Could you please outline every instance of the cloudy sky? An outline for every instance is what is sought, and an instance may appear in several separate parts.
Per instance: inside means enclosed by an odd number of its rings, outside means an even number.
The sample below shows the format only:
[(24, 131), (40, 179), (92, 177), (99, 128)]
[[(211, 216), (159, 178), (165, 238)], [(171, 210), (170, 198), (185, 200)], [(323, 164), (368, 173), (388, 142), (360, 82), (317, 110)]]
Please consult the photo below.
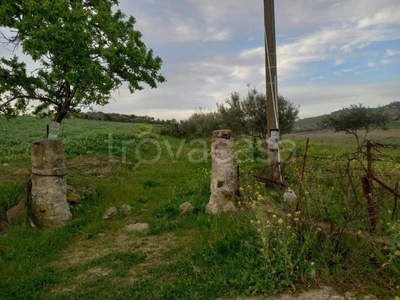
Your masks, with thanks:
[[(120, 0), (119, 8), (127, 15), (133, 15), (137, 21), (136, 28), (142, 32), (144, 41), (163, 61), (162, 73), (168, 81), (155, 89), (148, 88), (131, 94), (124, 88), (114, 95), (115, 101), (98, 110), (151, 116), (164, 119), (175, 118), (179, 120), (188, 117), (198, 107), (216, 109), (216, 102), (222, 103), (234, 90), (245, 95), (248, 83), (265, 93), (263, 0)], [(400, 0), (275, 0), (279, 93), (300, 106), (300, 118), (324, 114), (357, 103), (372, 107), (400, 100)]]

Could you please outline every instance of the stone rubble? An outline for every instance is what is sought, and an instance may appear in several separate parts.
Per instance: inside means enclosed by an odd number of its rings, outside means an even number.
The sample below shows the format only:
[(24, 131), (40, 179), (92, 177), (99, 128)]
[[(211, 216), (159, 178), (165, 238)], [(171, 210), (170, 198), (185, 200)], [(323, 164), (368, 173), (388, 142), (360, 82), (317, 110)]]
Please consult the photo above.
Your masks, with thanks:
[(9, 209), (6, 213), (7, 221), (9, 224), (13, 224), (18, 223), (26, 219), (28, 211), (27, 208), (28, 198), (26, 195), (18, 204)]
[(116, 207), (111, 207), (107, 209), (103, 216), (103, 220), (109, 220), (113, 218), (118, 215), (118, 211)]
[(132, 210), (130, 205), (126, 204), (125, 204), (121, 206), (121, 213), (126, 216), (131, 214), (131, 210)]
[(179, 208), (181, 212), (181, 213), (194, 212), (195, 208), (190, 202), (186, 202), (182, 203), (179, 207)]

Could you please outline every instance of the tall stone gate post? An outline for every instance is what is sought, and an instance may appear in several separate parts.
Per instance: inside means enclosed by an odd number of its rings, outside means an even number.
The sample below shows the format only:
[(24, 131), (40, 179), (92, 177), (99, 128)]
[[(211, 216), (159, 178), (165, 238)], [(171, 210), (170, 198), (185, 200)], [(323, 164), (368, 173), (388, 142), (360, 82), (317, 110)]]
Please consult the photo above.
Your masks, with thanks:
[(235, 184), (233, 162), (233, 158), (234, 138), (231, 130), (217, 130), (213, 131), (211, 148), (212, 160), (211, 187), (210, 185), (211, 194), (209, 202), (206, 207), (207, 213), (217, 214), (225, 212), (237, 211), (237, 202), (235, 198)]
[(36, 141), (31, 144), (31, 151), (32, 173), (31, 177), (32, 183), (32, 188), (31, 192), (33, 212), (41, 227), (48, 228), (56, 227), (62, 225), (71, 220), (72, 216), (67, 200), (67, 187), (66, 178), (67, 174), (65, 165), (64, 150), (64, 146), (60, 140), (50, 140), (44, 140)]

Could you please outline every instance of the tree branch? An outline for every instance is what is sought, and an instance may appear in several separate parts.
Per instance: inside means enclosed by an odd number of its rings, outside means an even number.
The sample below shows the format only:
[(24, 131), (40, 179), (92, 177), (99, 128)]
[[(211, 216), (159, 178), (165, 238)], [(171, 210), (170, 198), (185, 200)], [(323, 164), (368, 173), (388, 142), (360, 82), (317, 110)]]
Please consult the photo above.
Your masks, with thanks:
[(6, 106), (12, 102), (18, 99), (23, 99), (38, 100), (48, 102), (50, 103), (58, 106), (60, 104), (55, 101), (46, 97), (37, 96), (19, 95), (21, 96), (17, 96), (13, 97), (0, 105), (0, 110), (1, 110)]

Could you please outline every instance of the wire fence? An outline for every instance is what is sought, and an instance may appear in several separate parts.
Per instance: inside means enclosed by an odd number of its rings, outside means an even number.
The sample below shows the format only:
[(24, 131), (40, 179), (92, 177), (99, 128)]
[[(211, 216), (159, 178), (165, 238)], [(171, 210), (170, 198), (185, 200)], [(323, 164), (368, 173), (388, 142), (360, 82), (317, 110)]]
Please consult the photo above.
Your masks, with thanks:
[(291, 187), (298, 195), (294, 210), (307, 212), (309, 216), (320, 221), (331, 223), (341, 228), (346, 227), (351, 227), (355, 230), (365, 231), (372, 235), (385, 233), (399, 218), (398, 200), (400, 196), (399, 186), (400, 176), (400, 145), (392, 144), (385, 144), (381, 142), (367, 140), (361, 148), (338, 156), (332, 155), (309, 155), (309, 139), (307, 141), (304, 153), (280, 163), (283, 178), (282, 182), (273, 182), (265, 176), (267, 170), (261, 168), (253, 169), (247, 173), (259, 181), (277, 186), (282, 190)]

